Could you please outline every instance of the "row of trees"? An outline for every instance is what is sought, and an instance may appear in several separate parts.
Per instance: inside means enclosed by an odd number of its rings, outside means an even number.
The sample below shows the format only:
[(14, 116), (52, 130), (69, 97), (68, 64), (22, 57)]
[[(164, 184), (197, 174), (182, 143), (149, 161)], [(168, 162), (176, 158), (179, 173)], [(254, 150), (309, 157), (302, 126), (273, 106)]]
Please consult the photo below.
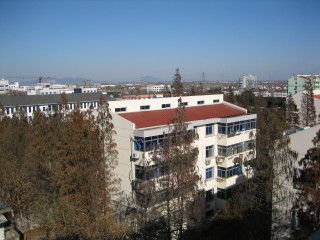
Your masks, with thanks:
[(39, 111), (34, 113), (33, 119), (30, 123), (22, 111), (11, 118), (4, 117), (0, 123), (0, 183), (1, 187), (0, 198), (14, 209), (17, 222), (28, 238), (35, 232), (44, 239), (108, 239), (121, 238), (125, 230), (114, 221), (115, 207), (112, 198), (117, 192), (117, 180), (113, 173), (113, 168), (117, 165), (115, 145), (112, 139), (114, 132), (106, 101), (101, 99), (98, 110), (98, 117), (93, 117), (90, 112), (82, 113), (78, 109), (70, 112), (65, 105), (52, 116), (47, 116)]

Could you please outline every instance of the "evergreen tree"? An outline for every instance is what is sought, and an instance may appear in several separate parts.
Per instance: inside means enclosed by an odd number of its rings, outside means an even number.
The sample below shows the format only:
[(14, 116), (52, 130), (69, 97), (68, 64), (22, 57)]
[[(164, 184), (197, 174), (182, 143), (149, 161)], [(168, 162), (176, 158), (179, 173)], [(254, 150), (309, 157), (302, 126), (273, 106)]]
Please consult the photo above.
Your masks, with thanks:
[(195, 204), (194, 201), (197, 197), (199, 193), (198, 192), (199, 177), (196, 173), (196, 168), (198, 152), (198, 149), (192, 146), (194, 136), (193, 132), (187, 131), (187, 126), (184, 106), (181, 105), (181, 99), (179, 99), (179, 106), (176, 110), (176, 117), (170, 122), (169, 129), (170, 129), (164, 141), (163, 146), (157, 149), (153, 153), (153, 161), (163, 172), (161, 177), (157, 178), (158, 191), (162, 193), (164, 198), (160, 208), (165, 220), (166, 239), (170, 239), (174, 238), (181, 239), (185, 224), (191, 221), (199, 221), (202, 217), (202, 209), (188, 209), (188, 206), (197, 206), (202, 207), (202, 204)]
[(277, 108), (268, 109), (266, 108), (257, 108), (258, 120), (257, 124), (259, 131), (257, 131), (255, 147), (256, 151), (256, 159), (249, 164), (254, 167), (255, 171), (252, 179), (246, 182), (246, 189), (248, 190), (245, 195), (245, 200), (248, 201), (245, 205), (255, 214), (260, 214), (259, 220), (263, 227), (264, 235), (276, 239), (283, 238), (282, 234), (288, 234), (287, 229), (290, 229), (290, 215), (284, 211), (285, 207), (292, 203), (293, 199), (293, 195), (286, 186), (292, 184), (292, 164), (296, 157), (295, 153), (289, 148), (289, 137), (282, 135), (283, 131), (287, 129), (284, 112)]
[(171, 87), (173, 95), (176, 96), (182, 96), (184, 93), (184, 87), (182, 82), (180, 72), (178, 67), (174, 76), (174, 77)]
[(294, 101), (291, 94), (290, 94), (286, 102), (286, 121), (290, 128), (291, 129), (298, 129), (299, 127), (300, 120), (299, 117), (297, 106)]
[(313, 89), (312, 85), (311, 78), (308, 78), (305, 82), (305, 89), (303, 93), (302, 92), (301, 106), (301, 110), (300, 108), (301, 114), (301, 122), (303, 126), (314, 126), (316, 123), (316, 114), (314, 102), (313, 93)]
[(298, 179), (298, 184), (302, 190), (298, 192), (296, 207), (298, 220), (298, 228), (295, 236), (299, 239), (305, 239), (311, 235), (315, 231), (320, 228), (320, 143), (320, 131), (318, 131), (313, 141), (314, 147), (308, 150), (304, 158), (299, 161), (299, 165), (303, 166), (303, 169)]

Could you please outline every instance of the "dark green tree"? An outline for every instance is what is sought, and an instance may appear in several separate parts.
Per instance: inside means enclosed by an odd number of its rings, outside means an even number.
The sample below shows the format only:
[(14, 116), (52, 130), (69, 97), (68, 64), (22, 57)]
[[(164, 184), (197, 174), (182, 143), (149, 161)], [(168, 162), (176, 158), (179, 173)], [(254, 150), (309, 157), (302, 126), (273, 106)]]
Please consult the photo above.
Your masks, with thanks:
[(300, 175), (297, 180), (298, 184), (301, 189), (298, 193), (296, 204), (297, 215), (298, 221), (298, 227), (295, 235), (297, 239), (305, 239), (309, 237), (312, 233), (320, 228), (320, 143), (320, 131), (318, 131), (315, 138), (313, 140), (314, 147), (308, 150), (304, 158), (299, 161), (299, 163), (303, 168)]
[(308, 78), (305, 82), (305, 89), (303, 93), (302, 92), (301, 105), (300, 111), (301, 113), (301, 122), (303, 126), (314, 126), (316, 123), (316, 114), (314, 102), (313, 93), (313, 88), (311, 78)]
[(294, 98), (293, 100), (291, 93), (287, 99), (286, 104), (286, 121), (290, 128), (291, 129), (298, 129), (299, 127), (300, 121), (297, 106), (295, 103)]
[[(157, 179), (157, 183), (158, 191), (162, 192), (164, 197), (160, 207), (162, 213), (165, 220), (166, 239), (170, 239), (174, 238), (181, 239), (183, 235), (184, 227), (186, 223), (197, 222), (203, 217), (203, 211), (201, 203), (199, 204), (195, 204), (195, 200), (199, 194), (198, 189), (200, 179), (196, 172), (198, 149), (192, 145), (194, 137), (194, 133), (192, 131), (188, 131), (184, 106), (180, 104), (176, 111), (176, 116), (169, 124), (169, 131), (165, 139), (162, 147), (156, 149), (153, 153), (153, 162), (161, 169), (163, 169), (163, 175)], [(189, 209), (188, 206), (198, 206), (197, 208)], [(179, 99), (179, 103), (181, 103), (181, 99)]]
[(175, 96), (182, 96), (184, 93), (184, 89), (183, 82), (182, 82), (179, 68), (177, 68), (174, 77), (171, 87), (172, 93)]

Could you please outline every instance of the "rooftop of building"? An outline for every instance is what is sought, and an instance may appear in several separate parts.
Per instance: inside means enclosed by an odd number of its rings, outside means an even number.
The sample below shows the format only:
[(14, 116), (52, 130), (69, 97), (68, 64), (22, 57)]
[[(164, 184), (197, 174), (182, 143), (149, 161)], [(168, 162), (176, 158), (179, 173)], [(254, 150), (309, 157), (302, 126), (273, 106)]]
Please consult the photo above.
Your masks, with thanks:
[[(14, 96), (0, 96), (0, 104), (5, 107), (6, 106), (28, 106), (32, 105), (53, 104), (58, 104), (61, 100), (61, 95), (59, 94), (50, 94), (46, 95), (36, 95)], [(98, 92), (94, 92), (96, 93), (81, 93), (67, 94), (65, 95), (69, 102), (71, 103), (98, 101), (100, 97), (102, 94)]]
[[(118, 114), (122, 117), (126, 119), (135, 124), (136, 128), (145, 128), (149, 127), (167, 125), (176, 115), (176, 109), (172, 108), (170, 109), (165, 109), (159, 110), (138, 112), (124, 113)], [(240, 115), (246, 114), (246, 111), (241, 109), (235, 108), (223, 103), (219, 104), (215, 104), (200, 106), (189, 107), (185, 107), (186, 122), (215, 118), (231, 116)]]

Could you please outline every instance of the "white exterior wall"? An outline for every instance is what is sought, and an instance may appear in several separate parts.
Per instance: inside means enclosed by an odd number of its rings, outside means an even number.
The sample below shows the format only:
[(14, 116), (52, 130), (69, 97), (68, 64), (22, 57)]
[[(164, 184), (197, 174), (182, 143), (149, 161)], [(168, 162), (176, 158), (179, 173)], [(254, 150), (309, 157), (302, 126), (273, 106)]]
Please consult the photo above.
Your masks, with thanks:
[(6, 94), (9, 89), (9, 81), (7, 80), (2, 79), (1, 81), (0, 79), (0, 94)]
[[(142, 99), (129, 100), (117, 101), (110, 101), (109, 104), (110, 110), (115, 113), (115, 108), (121, 108), (125, 107), (126, 109), (125, 113), (126, 112), (136, 112), (141, 111), (140, 106), (150, 105), (150, 109), (146, 110), (158, 110), (163, 109), (161, 104), (170, 104), (170, 108), (177, 108), (178, 106), (178, 100), (180, 97), (169, 97), (167, 98)], [(223, 102), (223, 94), (218, 94), (217, 95), (213, 95), (191, 96), (185, 96), (181, 97), (182, 101), (183, 102), (188, 102), (188, 106), (201, 106), (196, 102), (200, 101), (204, 101), (204, 104), (200, 104), (203, 105), (214, 104), (213, 100), (217, 100), (219, 101), (214, 103), (218, 104)]]
[(116, 177), (120, 178), (121, 180), (120, 186), (122, 191), (129, 197), (131, 194), (131, 180), (133, 180), (135, 168), (134, 167), (134, 163), (129, 159), (133, 151), (133, 145), (131, 140), (133, 136), (132, 134), (135, 128), (134, 124), (127, 120), (117, 115), (118, 114), (111, 113), (112, 117), (112, 121), (114, 125), (114, 129), (116, 132), (114, 139), (117, 145), (118, 157), (118, 165), (115, 170)]
[[(25, 110), (26, 114), (29, 119), (33, 117), (33, 113), (39, 108), (41, 112), (44, 112), (48, 114), (52, 114), (54, 113), (52, 109), (50, 112), (49, 107), (51, 105), (58, 105), (56, 104), (44, 104), (42, 105), (29, 105), (21, 107), (22, 108)], [(90, 109), (90, 105), (92, 105), (95, 109), (98, 105), (98, 102), (81, 102), (79, 106), (80, 111), (86, 111)], [(14, 106), (9, 106), (4, 108), (5, 115), (9, 117), (12, 117), (15, 112), (17, 112), (16, 107)], [(79, 103), (68, 103), (68, 106), (70, 110), (74, 110), (76, 105)]]

